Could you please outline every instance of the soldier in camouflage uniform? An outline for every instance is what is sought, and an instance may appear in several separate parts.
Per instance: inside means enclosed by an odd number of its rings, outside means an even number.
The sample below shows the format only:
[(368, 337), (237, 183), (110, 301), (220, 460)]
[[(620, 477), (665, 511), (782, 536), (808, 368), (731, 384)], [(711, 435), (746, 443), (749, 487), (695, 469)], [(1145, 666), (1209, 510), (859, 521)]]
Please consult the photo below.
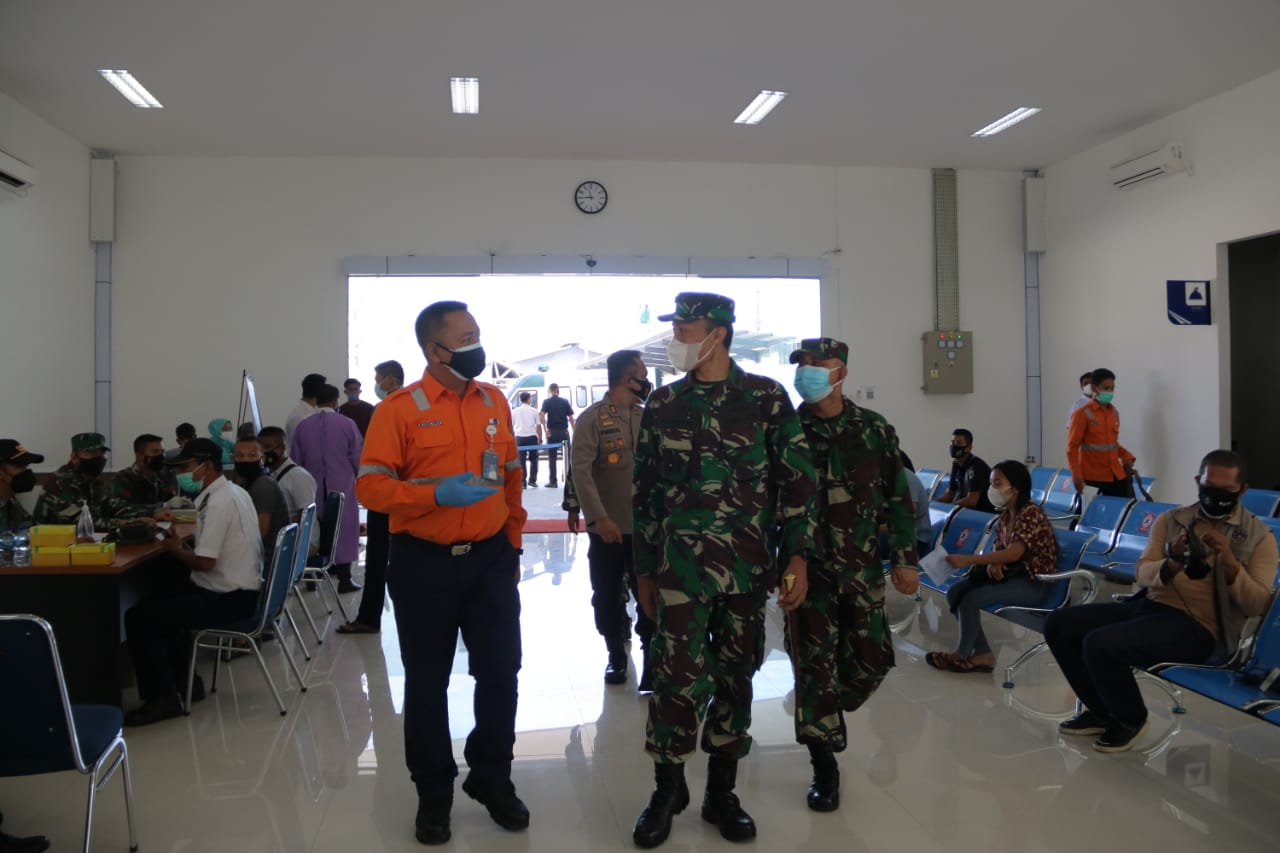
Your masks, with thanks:
[(107, 531), (109, 518), (106, 505), (108, 494), (107, 484), (102, 476), (106, 462), (106, 454), (109, 450), (102, 435), (97, 433), (80, 433), (72, 436), (70, 461), (57, 470), (54, 482), (41, 496), (34, 514), (36, 522), (40, 524), (76, 524), (83, 504), (87, 503), (98, 531)]
[(130, 468), (117, 472), (111, 483), (106, 508), (108, 519), (112, 521), (154, 517), (167, 501), (171, 500), (177, 493), (176, 481), (165, 465), (165, 454), (162, 437), (150, 434), (144, 434), (137, 437), (134, 442), (135, 462)]
[(32, 526), (32, 517), (17, 500), (17, 495), (33, 491), (37, 479), (28, 466), (44, 462), (44, 456), (30, 452), (16, 440), (3, 438), (0, 442), (0, 531), (15, 531)]
[(729, 356), (734, 316), (732, 300), (715, 294), (681, 293), (674, 313), (658, 319), (674, 321), (675, 337), (667, 350), (673, 367), (689, 375), (652, 393), (643, 412), (635, 454), (634, 553), (640, 603), (658, 626), (651, 647), (655, 680), (649, 704), (646, 749), (655, 762), (656, 791), (635, 825), (633, 839), (639, 847), (656, 847), (669, 836), (672, 818), (690, 802), (683, 767), (698, 745), (698, 729), (706, 717), (700, 745), (710, 755), (706, 796), (700, 813), (730, 841), (745, 841), (755, 836), (756, 826), (733, 793), (738, 760), (749, 752), (753, 674), (762, 663), (767, 592), (779, 584), (777, 561), (784, 564), (779, 604), (791, 610), (804, 600), (814, 532), (812, 504), (817, 482), (799, 421), (784, 388), (771, 379), (744, 373)]
[(881, 523), (887, 524), (891, 548), (891, 577), (896, 589), (911, 595), (918, 585), (914, 510), (894, 428), (881, 415), (854, 404), (840, 392), (847, 371), (848, 345), (830, 338), (804, 339), (790, 360), (798, 365), (795, 386), (805, 401), (798, 410), (818, 477), (816, 558), (809, 563), (809, 594), (801, 606), (787, 615), (787, 643), (796, 668), (796, 740), (808, 746), (815, 774), (807, 795), (808, 806), (815, 811), (833, 811), (839, 806), (839, 771), (834, 753), (844, 750), (846, 739), (843, 712), (856, 710), (872, 695), (894, 663), (892, 638), (884, 612), (885, 579), (877, 534)]

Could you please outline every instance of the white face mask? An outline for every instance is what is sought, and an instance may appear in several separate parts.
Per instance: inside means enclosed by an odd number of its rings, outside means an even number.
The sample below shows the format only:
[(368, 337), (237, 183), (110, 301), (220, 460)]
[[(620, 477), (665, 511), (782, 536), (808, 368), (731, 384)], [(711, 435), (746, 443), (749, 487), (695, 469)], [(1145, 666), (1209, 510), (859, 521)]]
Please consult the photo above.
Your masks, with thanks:
[(235, 437), (235, 433), (233, 430), (227, 429), (221, 432), (222, 439), (225, 441), (234, 441)]
[(1081, 387), (1081, 392), (1083, 396), (1091, 399), (1094, 395), (1093, 389), (1091, 385), (1085, 385)]
[(667, 345), (668, 356), (673, 368), (686, 373), (695, 369), (710, 353), (709, 350), (706, 356), (699, 356), (699, 351), (714, 333), (714, 329), (708, 336), (698, 343), (683, 343), (674, 339)]
[(1012, 496), (1007, 496), (993, 485), (989, 487), (987, 495), (989, 501), (996, 510), (1004, 510), (1012, 501)]

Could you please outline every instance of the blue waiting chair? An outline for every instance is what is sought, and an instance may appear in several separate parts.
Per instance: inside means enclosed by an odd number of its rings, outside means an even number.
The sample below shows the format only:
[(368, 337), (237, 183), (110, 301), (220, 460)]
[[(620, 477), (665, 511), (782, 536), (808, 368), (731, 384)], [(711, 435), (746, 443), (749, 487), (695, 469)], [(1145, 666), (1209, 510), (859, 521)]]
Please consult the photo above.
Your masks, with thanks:
[(1082, 563), (1085, 568), (1098, 573), (1115, 583), (1130, 584), (1135, 582), (1136, 565), (1146, 547), (1152, 526), (1157, 518), (1166, 511), (1177, 508), (1176, 503), (1138, 502), (1131, 507), (1120, 530), (1113, 548), (1106, 555), (1087, 555)]
[(929, 496), (931, 502), (937, 502), (947, 491), (950, 485), (950, 473), (940, 473), (940, 476), (936, 484), (930, 493)]
[(1043, 504), (1056, 479), (1059, 475), (1059, 469), (1040, 466), (1031, 471), (1032, 490), (1031, 501), (1039, 506)]
[(1256, 489), (1248, 489), (1242, 497), (1240, 502), (1245, 509), (1264, 519), (1268, 519), (1276, 516), (1277, 510), (1280, 506), (1280, 492)]
[(298, 523), (291, 523), (282, 529), (277, 536), (273, 559), (260, 595), (256, 612), (250, 617), (235, 623), (200, 630), (195, 636), (188, 671), (188, 683), (186, 693), (186, 709), (190, 715), (192, 686), (196, 669), (196, 657), (201, 648), (216, 651), (210, 692), (216, 692), (220, 660), (229, 641), (240, 640), (245, 642), (253, 653), (282, 715), (287, 711), (263, 658), (258, 641), (269, 627), (274, 630), (285, 658), (298, 680), (301, 691), (305, 692), (307, 688), (301, 672), (287, 648), (281, 621), (289, 591), (293, 587), (296, 550), (300, 547)]
[(53, 630), (47, 621), (35, 615), (0, 615), (0, 682), (9, 686), (9, 697), (0, 703), (0, 776), (16, 777), (74, 770), (89, 777), (83, 851), (89, 853), (95, 796), (108, 783), (118, 769), (122, 772), (130, 851), (138, 850), (127, 745), (122, 734), (123, 715), (119, 707), (99, 705), (73, 705), (69, 700)]
[(925, 468), (918, 470), (915, 474), (923, 486), (926, 494), (931, 494), (944, 474), (940, 469)]
[[(345, 503), (345, 496), (342, 492), (330, 491), (325, 496), (323, 513), (320, 517), (320, 531), (319, 554), (308, 561), (304, 574), (305, 580), (313, 582), (320, 598), (324, 602), (324, 596), (320, 591), (327, 588), (342, 615), (344, 622), (351, 622), (351, 617), (346, 610), (329, 569), (335, 565), (340, 525)], [(332, 614), (334, 609), (326, 604), (327, 613)]]
[[(1280, 596), (1273, 596), (1271, 605), (1254, 636), (1252, 650), (1244, 664), (1236, 669), (1181, 664), (1153, 667), (1150, 671), (1160, 678), (1221, 703), (1257, 716), (1275, 724), (1280, 722), (1280, 672)], [(1268, 690), (1261, 688), (1264, 683), (1268, 684)]]
[(1063, 522), (1069, 527), (1080, 517), (1082, 500), (1080, 493), (1076, 491), (1070, 469), (1061, 469), (1052, 483), (1052, 488), (1047, 491), (1042, 506), (1051, 523), (1057, 524)]
[(1074, 529), (1079, 532), (1092, 534), (1096, 537), (1090, 542), (1085, 551), (1085, 555), (1101, 555), (1110, 552), (1116, 543), (1116, 539), (1127, 515), (1135, 501), (1128, 498), (1097, 496), (1091, 501)]
[[(1050, 614), (1069, 605), (1071, 601), (1071, 582), (1078, 577), (1083, 583), (1083, 589), (1076, 604), (1087, 604), (1095, 598), (1097, 591), (1097, 581), (1093, 573), (1078, 567), (1086, 549), (1095, 538), (1094, 534), (1055, 528), (1054, 534), (1059, 550), (1056, 571), (1050, 574), (1032, 575), (1035, 580), (1053, 585), (1048, 600), (1039, 608), (993, 605), (984, 609), (988, 612), (1039, 633), (1043, 633), (1044, 624)], [(1014, 688), (1013, 674), (1032, 658), (1047, 649), (1047, 644), (1042, 640), (1037, 644), (1023, 652), (1012, 664), (1006, 667), (1003, 688)]]
[[(997, 516), (970, 508), (963, 508), (953, 512), (941, 533), (941, 537), (936, 544), (949, 555), (965, 555), (979, 553), (989, 538)], [(935, 582), (925, 573), (920, 574), (920, 585), (943, 594), (963, 575), (954, 572), (945, 582), (940, 584)]]
[[(293, 570), (293, 582), (290, 589), (290, 596), (300, 607), (318, 646), (323, 643), (323, 635), (320, 631), (299, 587), (307, 568), (308, 550), (316, 515), (316, 505), (312, 502), (300, 514), (298, 542)], [(310, 657), (294, 619), (286, 607), (285, 616), (306, 658), (309, 662)]]

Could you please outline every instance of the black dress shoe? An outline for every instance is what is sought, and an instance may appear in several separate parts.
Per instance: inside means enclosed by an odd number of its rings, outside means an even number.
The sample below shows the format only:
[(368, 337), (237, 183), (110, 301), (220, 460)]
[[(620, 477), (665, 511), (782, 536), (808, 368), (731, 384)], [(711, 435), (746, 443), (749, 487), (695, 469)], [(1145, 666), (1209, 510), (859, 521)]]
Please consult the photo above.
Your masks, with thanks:
[(604, 674), (604, 683), (612, 685), (622, 684), (626, 682), (628, 669), (628, 657), (623, 653), (611, 653)]
[(175, 693), (167, 697), (146, 702), (143, 706), (124, 715), (124, 726), (129, 727), (144, 726), (184, 715), (182, 700)]
[(453, 799), (451, 795), (439, 797), (419, 797), (419, 804), (415, 820), (415, 838), (424, 845), (443, 845), (451, 839), (450, 816)]
[(362, 589), (362, 585), (357, 584), (346, 578), (344, 578), (339, 580), (337, 587), (338, 593), (343, 594), (360, 591)]
[(508, 781), (498, 786), (486, 786), (474, 781), (470, 774), (462, 786), (463, 791), (473, 799), (485, 806), (491, 818), (502, 828), (511, 831), (525, 830), (529, 826), (530, 815), (528, 809), (515, 793), (514, 786)]
[(0, 853), (41, 853), (50, 847), (50, 840), (44, 836), (15, 837), (0, 831)]

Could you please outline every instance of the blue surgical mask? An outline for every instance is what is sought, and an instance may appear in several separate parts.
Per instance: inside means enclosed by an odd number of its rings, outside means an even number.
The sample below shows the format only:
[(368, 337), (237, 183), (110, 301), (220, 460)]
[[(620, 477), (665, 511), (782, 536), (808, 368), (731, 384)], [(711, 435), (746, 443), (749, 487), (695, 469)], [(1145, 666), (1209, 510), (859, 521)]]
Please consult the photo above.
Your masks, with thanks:
[(388, 396), (388, 392), (381, 386), (375, 386), (375, 393), (378, 399), (384, 399)]
[(832, 369), (809, 365), (799, 365), (796, 370), (794, 385), (797, 391), (806, 403), (816, 403), (826, 398), (835, 390), (835, 386), (831, 384), (831, 377)]

